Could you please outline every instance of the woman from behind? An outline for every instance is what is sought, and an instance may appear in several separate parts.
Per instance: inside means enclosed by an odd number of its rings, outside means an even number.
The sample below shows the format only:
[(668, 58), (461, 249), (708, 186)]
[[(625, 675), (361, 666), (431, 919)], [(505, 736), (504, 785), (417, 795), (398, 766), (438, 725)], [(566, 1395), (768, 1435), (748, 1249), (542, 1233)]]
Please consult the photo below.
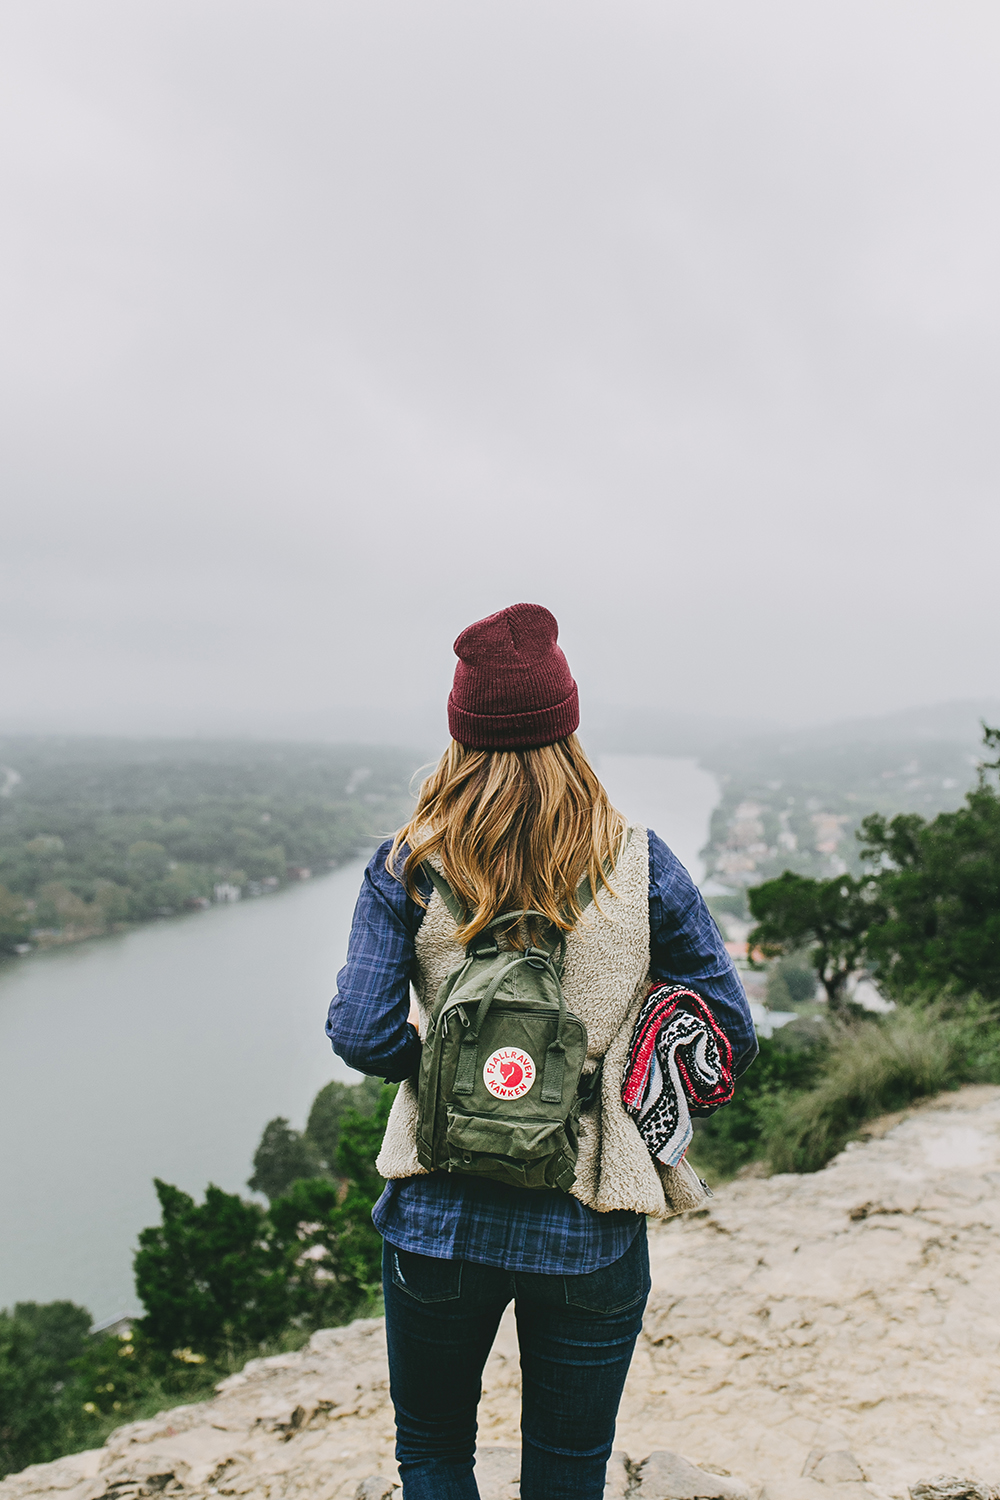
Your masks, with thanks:
[[(469, 627), (454, 644), (459, 660), (448, 708), (452, 743), (423, 787), (412, 820), (377, 851), (367, 869), (326, 1030), (337, 1053), (354, 1068), (400, 1082), (378, 1164), (387, 1186), (372, 1215), (385, 1240), (383, 1270), (390, 1377), (404, 1500), (477, 1500), (474, 1440), (482, 1371), (506, 1305), (515, 1304), (522, 1373), (522, 1500), (600, 1500), (617, 1412), (649, 1289), (646, 1217), (666, 1217), (684, 1207), (683, 1181), (653, 1160), (621, 1098), (622, 1073), (639, 1009), (652, 981), (668, 980), (694, 987), (731, 1043), (737, 1073), (751, 1061), (757, 1047), (743, 989), (703, 901), (685, 869), (653, 832), (628, 823), (612, 806), (576, 737), (578, 695), (548, 610), (520, 603)], [(463, 1168), (461, 1157), (430, 1171), (418, 1151), (418, 1073), (435, 999), (448, 975), (493, 937), (520, 959), (566, 944), (561, 977), (566, 1006), (587, 1028), (581, 1095), (591, 1101), (574, 1120), (575, 1173), (569, 1187), (523, 1187)], [(539, 1100), (543, 1084), (529, 1072), (517, 1087)]]

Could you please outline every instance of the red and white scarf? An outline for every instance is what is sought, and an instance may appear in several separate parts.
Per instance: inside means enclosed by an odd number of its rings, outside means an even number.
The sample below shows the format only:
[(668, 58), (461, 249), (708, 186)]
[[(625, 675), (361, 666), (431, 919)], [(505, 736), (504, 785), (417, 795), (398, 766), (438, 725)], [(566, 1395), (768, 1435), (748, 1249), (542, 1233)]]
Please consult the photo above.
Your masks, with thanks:
[(694, 991), (667, 982), (652, 985), (638, 1017), (623, 1074), (622, 1101), (635, 1122), (652, 1157), (673, 1168), (681, 1160), (692, 1138), (691, 1109), (700, 1114), (730, 1101), (734, 1093), (731, 1044), (704, 1001)]

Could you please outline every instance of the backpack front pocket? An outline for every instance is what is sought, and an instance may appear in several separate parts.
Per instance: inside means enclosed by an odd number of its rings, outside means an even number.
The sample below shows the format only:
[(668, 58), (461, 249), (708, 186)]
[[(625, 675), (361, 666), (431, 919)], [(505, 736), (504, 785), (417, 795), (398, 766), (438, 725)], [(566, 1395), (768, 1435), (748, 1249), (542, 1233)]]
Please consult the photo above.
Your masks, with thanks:
[(529, 1187), (570, 1187), (575, 1177), (569, 1144), (563, 1123), (542, 1119), (505, 1120), (492, 1116), (467, 1115), (449, 1108), (447, 1122), (448, 1170), (490, 1178), (515, 1185)]

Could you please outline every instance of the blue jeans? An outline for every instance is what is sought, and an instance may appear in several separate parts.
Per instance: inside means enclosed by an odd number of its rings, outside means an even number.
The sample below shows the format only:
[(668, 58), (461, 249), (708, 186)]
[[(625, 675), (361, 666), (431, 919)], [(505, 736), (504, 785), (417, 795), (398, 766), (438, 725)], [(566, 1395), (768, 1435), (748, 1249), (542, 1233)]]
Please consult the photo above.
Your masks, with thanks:
[(383, 1273), (391, 1393), (396, 1413), (397, 1455), (405, 1500), (480, 1500), (473, 1470), (482, 1372), (505, 1307), (514, 1297), (522, 1374), (522, 1456), (520, 1493), (523, 1500), (601, 1500), (619, 1403), (650, 1287), (647, 1243), (644, 1223), (626, 1253), (611, 1265), (583, 1275), (548, 1275), (509, 1271), (473, 1262), (432, 1258), (384, 1245)]

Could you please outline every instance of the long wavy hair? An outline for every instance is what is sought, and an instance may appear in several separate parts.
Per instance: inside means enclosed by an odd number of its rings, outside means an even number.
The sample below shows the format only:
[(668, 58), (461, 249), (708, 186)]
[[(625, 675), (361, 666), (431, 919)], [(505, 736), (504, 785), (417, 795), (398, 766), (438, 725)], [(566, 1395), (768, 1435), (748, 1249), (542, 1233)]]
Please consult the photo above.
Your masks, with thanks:
[[(628, 824), (613, 806), (574, 733), (552, 745), (520, 750), (467, 749), (453, 740), (435, 770), (422, 785), (414, 815), (395, 836), (386, 866), (419, 905), (427, 905), (416, 885), (421, 866), (433, 854), (468, 916), (455, 937), (465, 945), (496, 917), (508, 911), (534, 911), (546, 920), (508, 928), (511, 945), (522, 949), (547, 923), (566, 933), (582, 913), (575, 892), (587, 875), (596, 901), (602, 888), (615, 894), (609, 878), (619, 856)], [(401, 872), (400, 855), (405, 844), (409, 849)]]

